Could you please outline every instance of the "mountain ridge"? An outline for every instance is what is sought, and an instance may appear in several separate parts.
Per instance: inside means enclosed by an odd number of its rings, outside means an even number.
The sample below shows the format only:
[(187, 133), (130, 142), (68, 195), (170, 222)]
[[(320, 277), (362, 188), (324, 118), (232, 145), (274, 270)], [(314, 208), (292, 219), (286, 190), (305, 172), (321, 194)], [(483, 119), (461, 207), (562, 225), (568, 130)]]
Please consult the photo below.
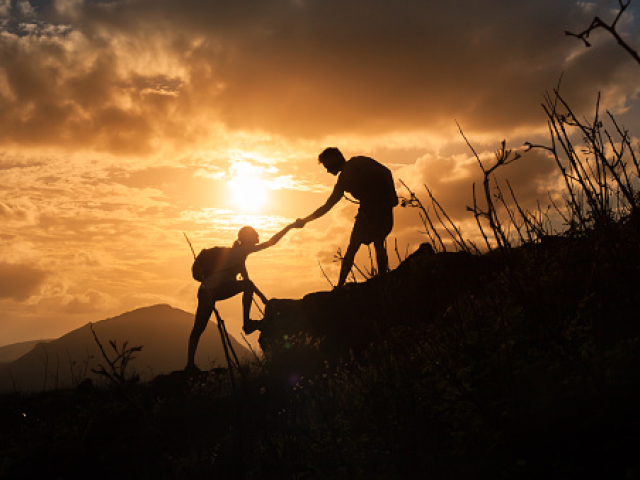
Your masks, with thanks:
[(12, 343), (0, 346), (0, 365), (11, 363), (13, 361), (32, 350), (38, 343), (46, 343), (55, 340), (52, 338), (45, 339), (38, 339)]
[[(116, 355), (109, 342), (114, 341), (119, 349), (125, 341), (129, 347), (142, 346), (142, 350), (136, 354), (130, 365), (130, 374), (136, 373), (145, 381), (157, 375), (184, 368), (186, 361), (188, 337), (193, 324), (193, 314), (166, 304), (157, 304), (139, 308), (95, 322), (90, 322), (47, 343), (38, 342), (31, 350), (8, 364), (0, 365), (0, 391), (35, 392), (69, 387), (77, 384), (86, 378), (101, 379), (92, 370), (100, 364), (107, 366), (91, 331), (92, 327), (108, 355), (112, 358)], [(196, 359), (201, 366), (214, 365), (225, 365), (225, 357), (214, 320), (211, 320), (210, 333), (203, 334)], [(251, 352), (235, 339), (231, 338), (233, 347), (240, 358), (248, 358)]]

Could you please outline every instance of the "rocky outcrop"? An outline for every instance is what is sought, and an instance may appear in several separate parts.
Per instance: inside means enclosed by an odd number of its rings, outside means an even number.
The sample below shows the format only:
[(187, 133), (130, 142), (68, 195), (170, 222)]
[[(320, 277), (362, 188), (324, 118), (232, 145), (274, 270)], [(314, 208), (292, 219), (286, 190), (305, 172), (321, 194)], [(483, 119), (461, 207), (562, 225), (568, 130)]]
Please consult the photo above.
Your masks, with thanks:
[(369, 344), (377, 338), (382, 338), (390, 328), (418, 322), (428, 322), (443, 315), (458, 295), (470, 294), (481, 289), (491, 258), (462, 252), (436, 254), (428, 243), (423, 245), (393, 271), (359, 284), (351, 284), (329, 291), (311, 293), (300, 299), (273, 299), (267, 304), (259, 341), (265, 353), (287, 344), (292, 336), (303, 335), (320, 340), (323, 348), (334, 350), (358, 349)]

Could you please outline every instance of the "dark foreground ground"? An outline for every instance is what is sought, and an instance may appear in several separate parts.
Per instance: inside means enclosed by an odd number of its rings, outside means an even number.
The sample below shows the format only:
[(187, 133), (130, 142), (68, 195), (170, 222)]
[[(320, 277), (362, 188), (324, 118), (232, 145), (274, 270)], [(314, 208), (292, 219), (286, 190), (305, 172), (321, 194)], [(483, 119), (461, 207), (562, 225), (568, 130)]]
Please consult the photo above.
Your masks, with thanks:
[[(272, 324), (271, 350), (262, 361), (244, 367), (245, 381), (236, 375), (235, 391), (225, 370), (189, 376), (179, 372), (147, 384), (126, 383), (98, 388), (84, 385), (72, 390), (0, 397), (0, 478), (419, 478), (454, 479), (475, 478), (556, 479), (579, 478), (640, 479), (640, 338), (637, 312), (640, 290), (640, 259), (635, 226), (621, 225), (578, 238), (555, 238), (508, 251), (479, 256), (464, 254), (430, 254), (425, 248), (388, 276), (324, 295), (323, 306), (350, 305), (343, 319), (317, 305), (302, 321), (306, 333)], [(307, 335), (328, 314), (324, 341)], [(352, 348), (345, 348), (344, 338), (365, 338)], [(313, 296), (304, 300), (307, 310), (315, 304)]]

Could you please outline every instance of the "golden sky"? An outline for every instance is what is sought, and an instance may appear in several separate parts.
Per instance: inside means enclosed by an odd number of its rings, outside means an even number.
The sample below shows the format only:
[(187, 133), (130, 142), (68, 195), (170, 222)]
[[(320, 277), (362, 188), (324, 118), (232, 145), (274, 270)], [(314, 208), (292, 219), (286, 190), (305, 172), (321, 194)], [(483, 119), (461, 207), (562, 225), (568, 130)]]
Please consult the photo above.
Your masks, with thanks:
[[(191, 253), (182, 233), (186, 232), (197, 250), (216, 244), (231, 245), (240, 226), (252, 224), (265, 240), (295, 218), (307, 215), (326, 200), (335, 179), (317, 165), (317, 154), (327, 146), (338, 146), (347, 156), (370, 155), (383, 163), (424, 198), (425, 183), (457, 222), (471, 232), (473, 221), (465, 207), (471, 203), (471, 185), (481, 177), (478, 165), (457, 129), (457, 121), (482, 158), (489, 159), (505, 138), (511, 148), (522, 149), (525, 142), (546, 143), (546, 118), (540, 104), (562, 77), (562, 90), (577, 114), (591, 116), (598, 91), (602, 94), (602, 109), (608, 108), (637, 136), (640, 67), (605, 33), (591, 35), (591, 49), (563, 33), (585, 29), (595, 14), (612, 20), (618, 1), (499, 0), (443, 2), (419, 0), (233, 0), (85, 0), (0, 0), (0, 344), (62, 335), (73, 328), (142, 306), (163, 302), (193, 312), (197, 283), (190, 278)], [(339, 266), (331, 261), (338, 248), (345, 249), (356, 207), (344, 201), (323, 218), (289, 234), (276, 246), (249, 258), (250, 275), (267, 296), (299, 298), (308, 292), (330, 288), (318, 264), (336, 282)], [(509, 167), (508, 176), (523, 205), (535, 205), (558, 182), (554, 163), (537, 150)], [(425, 240), (416, 210), (397, 209), (392, 241), (405, 253)], [(632, 45), (640, 47), (637, 1), (618, 26)], [(240, 331), (240, 298), (221, 304), (232, 335)], [(367, 262), (363, 251), (356, 263)]]

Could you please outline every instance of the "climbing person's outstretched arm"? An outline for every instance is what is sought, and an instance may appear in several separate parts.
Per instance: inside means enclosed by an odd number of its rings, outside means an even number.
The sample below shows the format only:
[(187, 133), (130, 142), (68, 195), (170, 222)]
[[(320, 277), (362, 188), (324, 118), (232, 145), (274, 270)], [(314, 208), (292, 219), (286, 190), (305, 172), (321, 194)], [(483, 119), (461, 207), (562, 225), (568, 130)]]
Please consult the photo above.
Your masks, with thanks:
[(304, 218), (296, 220), (296, 222), (294, 222), (294, 226), (298, 228), (302, 227), (307, 223), (321, 217), (327, 213), (342, 197), (344, 195), (344, 191), (337, 184), (334, 188), (331, 194), (325, 203), (308, 216)]
[(293, 228), (294, 224), (289, 224), (284, 228), (280, 231), (274, 235), (268, 240), (255, 246), (254, 252), (256, 252), (272, 246), (279, 242), (280, 239), (292, 228)]

